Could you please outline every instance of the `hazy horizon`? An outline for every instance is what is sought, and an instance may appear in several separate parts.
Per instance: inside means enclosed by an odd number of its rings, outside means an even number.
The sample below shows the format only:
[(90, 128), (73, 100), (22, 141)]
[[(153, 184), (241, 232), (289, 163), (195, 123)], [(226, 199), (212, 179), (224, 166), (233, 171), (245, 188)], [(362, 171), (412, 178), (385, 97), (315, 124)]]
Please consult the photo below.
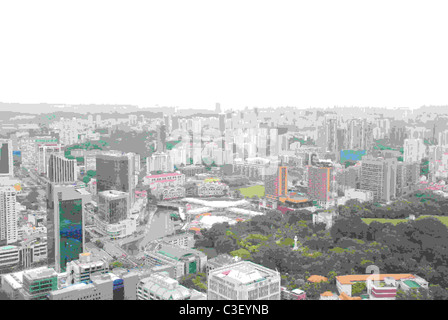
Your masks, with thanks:
[(238, 109), (246, 107), (295, 106), (300, 108), (341, 106), (417, 108), (422, 105), (448, 105), (448, 47), (445, 40), (448, 23), (445, 14), (448, 10), (446, 1), (390, 1), (379, 0), (372, 3), (352, 0), (332, 1), (298, 1), (284, 0), (277, 2), (258, 0), (216, 2), (200, 0), (188, 1), (134, 1), (130, 3), (116, 0), (79, 1), (74, 5), (67, 2), (50, 0), (34, 1), (25, 0), (0, 3), (0, 39), (3, 49), (0, 53), (0, 101), (22, 103), (134, 105), (145, 106), (177, 106), (182, 109), (197, 108), (213, 110), (216, 102), (220, 102), (223, 109)]

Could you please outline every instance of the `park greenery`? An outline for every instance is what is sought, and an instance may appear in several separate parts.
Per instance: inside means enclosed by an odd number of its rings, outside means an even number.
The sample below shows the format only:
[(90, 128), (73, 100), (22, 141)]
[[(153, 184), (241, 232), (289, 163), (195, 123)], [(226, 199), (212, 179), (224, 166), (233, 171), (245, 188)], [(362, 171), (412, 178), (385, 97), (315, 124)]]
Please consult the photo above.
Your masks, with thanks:
[[(379, 267), (381, 273), (409, 273), (419, 275), (433, 285), (430, 289), (432, 296), (447, 297), (448, 285), (448, 228), (436, 218), (428, 217), (395, 224), (373, 221), (368, 224), (361, 219), (367, 216), (403, 217), (412, 213), (417, 215), (440, 215), (444, 213), (445, 202), (428, 195), (418, 195), (407, 202), (401, 200), (386, 206), (377, 206), (373, 204), (360, 204), (355, 202), (337, 209), (341, 212), (331, 229), (327, 230), (320, 224), (313, 225), (310, 212), (306, 210), (289, 211), (283, 214), (275, 210), (270, 210), (264, 215), (231, 225), (224, 223), (215, 224), (209, 229), (202, 229), (196, 240), (196, 247), (200, 249), (214, 248), (218, 254), (228, 253), (278, 271), (282, 274), (282, 284), (291, 289), (298, 288), (306, 291), (309, 298), (317, 299), (320, 293), (328, 290), (335, 291), (335, 275), (364, 274), (367, 266), (374, 264)], [(308, 277), (315, 274), (327, 277), (329, 281), (318, 283), (307, 282)], [(293, 250), (295, 236), (298, 237), (298, 250)], [(354, 287), (360, 292), (365, 289)]]

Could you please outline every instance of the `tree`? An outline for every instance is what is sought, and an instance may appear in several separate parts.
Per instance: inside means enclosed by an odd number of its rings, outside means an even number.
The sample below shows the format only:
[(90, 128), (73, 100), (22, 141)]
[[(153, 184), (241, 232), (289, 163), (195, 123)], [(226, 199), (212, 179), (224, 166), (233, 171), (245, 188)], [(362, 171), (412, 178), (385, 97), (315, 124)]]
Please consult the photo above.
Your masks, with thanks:
[(425, 289), (411, 288), (406, 291), (402, 290), (398, 290), (396, 296), (396, 300), (432, 300), (432, 298), (430, 295), (429, 291)]
[(236, 250), (238, 247), (235, 239), (224, 235), (225, 236), (219, 236), (215, 242), (215, 243), (214, 247), (219, 254), (223, 253), (227, 253), (231, 251)]
[(104, 245), (102, 241), (98, 239), (98, 240), (95, 241), (95, 245), (101, 249), (105, 246)]
[(366, 283), (364, 282), (357, 282), (352, 285), (352, 296), (358, 296), (363, 293), (366, 289)]

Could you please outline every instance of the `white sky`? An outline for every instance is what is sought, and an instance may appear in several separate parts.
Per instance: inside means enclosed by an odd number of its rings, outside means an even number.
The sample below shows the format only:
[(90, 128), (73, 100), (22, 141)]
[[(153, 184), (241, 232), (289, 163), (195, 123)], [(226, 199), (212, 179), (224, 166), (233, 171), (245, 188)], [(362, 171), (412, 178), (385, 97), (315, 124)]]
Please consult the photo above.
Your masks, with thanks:
[(448, 1), (412, 1), (315, 0), (301, 1), (227, 0), (223, 1), (167, 0), (147, 1), (80, 0), (74, 1), (15, 0), (0, 2), (0, 102), (88, 104), (126, 104), (212, 108), (219, 101), (224, 109), (251, 106), (291, 106), (308, 107), (335, 106), (417, 107), (423, 105), (448, 105)]

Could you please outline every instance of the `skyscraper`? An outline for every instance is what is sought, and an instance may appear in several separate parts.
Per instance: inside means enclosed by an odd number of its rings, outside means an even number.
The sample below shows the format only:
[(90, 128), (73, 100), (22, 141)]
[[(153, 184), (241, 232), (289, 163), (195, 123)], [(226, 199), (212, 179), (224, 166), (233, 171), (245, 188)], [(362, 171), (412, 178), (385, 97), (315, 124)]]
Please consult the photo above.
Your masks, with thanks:
[(48, 253), (49, 265), (55, 265), (56, 272), (64, 272), (66, 268), (66, 263), (70, 261), (79, 259), (79, 256), (84, 250), (85, 239), (84, 234), (84, 207), (85, 203), (91, 200), (91, 195), (85, 190), (72, 185), (59, 185), (52, 183), (47, 183), (47, 233)]
[(105, 191), (99, 193), (98, 211), (99, 217), (102, 221), (112, 224), (117, 223), (127, 218), (129, 211), (128, 201), (128, 197), (127, 193), (113, 190)]
[(58, 184), (73, 183), (77, 180), (77, 165), (75, 159), (67, 159), (64, 155), (60, 154), (51, 154), (49, 159), (48, 168), (48, 176), (50, 181)]
[(3, 176), (8, 176), (12, 177), (13, 175), (13, 168), (12, 141), (9, 139), (0, 139), (0, 177)]
[(9, 244), (14, 243), (18, 241), (17, 217), (16, 204), (16, 190), (12, 187), (7, 186), (5, 187), (0, 187), (0, 244)]
[(97, 192), (100, 192), (110, 190), (115, 190), (129, 193), (129, 197), (130, 205), (132, 206), (134, 202), (135, 196), (135, 162), (133, 153), (110, 152), (103, 154), (97, 155), (96, 159), (97, 177), (96, 175), (97, 183)]
[(422, 139), (405, 139), (404, 142), (404, 152), (403, 161), (406, 162), (420, 162), (426, 155), (426, 147)]
[(333, 167), (327, 166), (317, 166), (310, 165), (308, 168), (308, 194), (312, 199), (317, 201), (321, 205), (325, 207), (328, 206), (333, 199), (332, 194), (334, 192), (333, 183)]
[(360, 190), (365, 190), (372, 191), (374, 196), (374, 200), (388, 202), (396, 197), (397, 171), (397, 159), (393, 158), (383, 159), (385, 158), (376, 158), (369, 156), (362, 157)]
[(174, 168), (173, 165), (170, 155), (166, 153), (160, 152), (155, 152), (149, 157), (147, 157), (147, 172), (148, 176), (152, 172), (159, 172), (157, 171), (166, 172), (172, 172)]
[(286, 166), (278, 166), (278, 170), (276, 170), (271, 174), (265, 174), (265, 193), (266, 197), (272, 200), (277, 200), (281, 196), (288, 196), (288, 178), (287, 173), (288, 171)]
[(47, 175), (49, 158), (52, 153), (60, 153), (62, 150), (61, 144), (53, 144), (49, 143), (51, 144), (42, 144), (38, 146), (38, 173), (40, 174)]

